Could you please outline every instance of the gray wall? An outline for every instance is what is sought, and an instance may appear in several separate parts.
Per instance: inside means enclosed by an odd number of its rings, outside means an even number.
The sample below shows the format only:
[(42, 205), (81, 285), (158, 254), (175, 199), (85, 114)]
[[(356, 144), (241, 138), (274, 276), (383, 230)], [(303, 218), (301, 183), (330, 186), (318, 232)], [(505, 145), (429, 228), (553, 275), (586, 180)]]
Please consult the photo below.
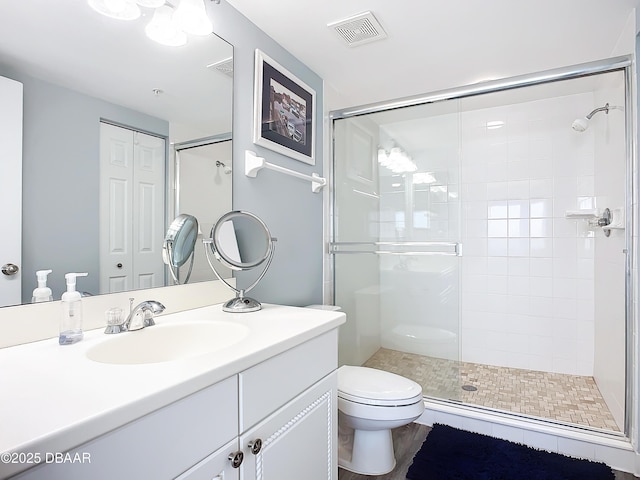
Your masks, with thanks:
[[(234, 94), (233, 147), (234, 164), (233, 181), (233, 207), (251, 212), (259, 216), (268, 226), (272, 235), (278, 239), (274, 259), (269, 271), (261, 282), (249, 295), (260, 301), (301, 306), (322, 302), (323, 215), (322, 206), (322, 193), (312, 194), (310, 183), (272, 171), (262, 170), (255, 179), (244, 176), (244, 150), (252, 150), (269, 162), (310, 175), (314, 172), (323, 175), (323, 82), (321, 78), (290, 54), (226, 2), (222, 0), (219, 5), (209, 5), (215, 32), (234, 46)], [(312, 166), (252, 144), (254, 57), (257, 47), (316, 91), (316, 140), (315, 147), (316, 165)], [(254, 276), (248, 274), (239, 278), (239, 286), (246, 285)]]
[(23, 160), (22, 303), (31, 302), (31, 294), (36, 285), (35, 272), (41, 269), (52, 269), (48, 283), (53, 291), (54, 299), (59, 299), (65, 288), (64, 274), (68, 272), (89, 272), (89, 277), (78, 279), (78, 290), (99, 292), (99, 275), (90, 273), (99, 271), (99, 123), (102, 118), (168, 137), (169, 124), (165, 121), (66, 89), (0, 66), (0, 75), (22, 82), (24, 87)]

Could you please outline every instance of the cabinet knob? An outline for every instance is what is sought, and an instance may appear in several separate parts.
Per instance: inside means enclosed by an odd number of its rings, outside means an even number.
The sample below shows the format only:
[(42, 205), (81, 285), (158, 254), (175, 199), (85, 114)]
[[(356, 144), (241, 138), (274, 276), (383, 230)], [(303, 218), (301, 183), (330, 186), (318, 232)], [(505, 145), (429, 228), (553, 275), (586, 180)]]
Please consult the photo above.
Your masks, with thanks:
[(243, 456), (244, 456), (242, 451), (232, 452), (228, 457), (228, 458), (231, 462), (233, 468), (239, 468), (243, 461)]
[(252, 454), (257, 455), (260, 451), (262, 447), (262, 440), (258, 438), (248, 443), (248, 447), (250, 450)]

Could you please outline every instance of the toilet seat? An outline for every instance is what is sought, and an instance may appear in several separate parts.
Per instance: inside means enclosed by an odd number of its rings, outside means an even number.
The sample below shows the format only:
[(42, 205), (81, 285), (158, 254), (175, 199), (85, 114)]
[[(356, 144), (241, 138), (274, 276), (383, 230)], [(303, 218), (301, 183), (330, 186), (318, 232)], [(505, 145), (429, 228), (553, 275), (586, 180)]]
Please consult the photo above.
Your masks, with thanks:
[(390, 407), (411, 405), (423, 401), (422, 387), (414, 381), (392, 373), (372, 368), (349, 366), (344, 365), (338, 369), (338, 397), (346, 400), (365, 405), (384, 406)]

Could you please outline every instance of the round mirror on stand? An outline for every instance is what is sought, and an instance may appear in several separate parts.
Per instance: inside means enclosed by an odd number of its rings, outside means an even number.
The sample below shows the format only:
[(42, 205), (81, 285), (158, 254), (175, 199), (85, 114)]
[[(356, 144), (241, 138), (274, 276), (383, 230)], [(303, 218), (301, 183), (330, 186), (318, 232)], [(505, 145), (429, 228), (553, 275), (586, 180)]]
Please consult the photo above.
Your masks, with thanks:
[(186, 262), (190, 260), (189, 269), (187, 275), (182, 283), (188, 283), (192, 270), (194, 262), (194, 250), (195, 244), (198, 234), (198, 221), (194, 216), (187, 214), (181, 214), (172, 222), (168, 230), (163, 243), (162, 254), (163, 261), (168, 267), (175, 284), (180, 284), (179, 273), (179, 268), (183, 266)]
[[(230, 288), (236, 292), (236, 297), (223, 304), (222, 310), (226, 312), (243, 313), (256, 311), (261, 309), (261, 304), (256, 300), (244, 295), (249, 291), (263, 278), (273, 258), (276, 238), (271, 237), (269, 230), (263, 221), (253, 214), (243, 211), (232, 211), (222, 216), (215, 224), (212, 229), (210, 238), (203, 241), (208, 262), (215, 275)], [(212, 262), (211, 253), (223, 265), (235, 271), (247, 271), (264, 264), (264, 268), (255, 281), (245, 289), (239, 289), (227, 282), (218, 272)]]

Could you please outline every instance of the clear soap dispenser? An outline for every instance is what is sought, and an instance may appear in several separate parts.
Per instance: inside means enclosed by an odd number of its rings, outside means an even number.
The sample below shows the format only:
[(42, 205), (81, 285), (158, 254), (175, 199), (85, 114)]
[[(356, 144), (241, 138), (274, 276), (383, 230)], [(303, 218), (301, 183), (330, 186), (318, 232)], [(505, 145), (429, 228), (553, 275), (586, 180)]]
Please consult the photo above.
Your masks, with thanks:
[(59, 345), (66, 345), (78, 342), (83, 339), (82, 322), (82, 311), (81, 294), (76, 289), (76, 278), (80, 276), (87, 276), (89, 273), (68, 273), (65, 275), (67, 291), (61, 296), (62, 312), (62, 317), (60, 326)]
[(40, 270), (36, 272), (38, 287), (33, 290), (32, 299), (32, 303), (48, 302), (53, 300), (52, 292), (50, 288), (47, 287), (47, 275), (53, 271), (50, 269), (48, 270)]

